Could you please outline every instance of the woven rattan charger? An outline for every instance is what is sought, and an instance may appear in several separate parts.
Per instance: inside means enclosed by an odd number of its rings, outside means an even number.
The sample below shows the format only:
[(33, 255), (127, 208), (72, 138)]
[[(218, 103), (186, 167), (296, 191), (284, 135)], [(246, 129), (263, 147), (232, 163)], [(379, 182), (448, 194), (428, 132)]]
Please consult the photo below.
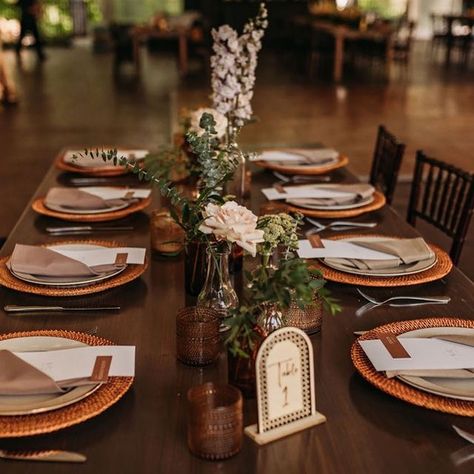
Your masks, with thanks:
[[(437, 260), (434, 266), (426, 270), (414, 274), (388, 277), (356, 275), (331, 268), (325, 265), (321, 260), (308, 262), (311, 267), (319, 269), (322, 273), (325, 279), (335, 282), (361, 286), (386, 287), (395, 287), (422, 284), (441, 279), (449, 273), (453, 266), (452, 262), (449, 256), (445, 251), (433, 244), (428, 244), (432, 251), (436, 254)], [(380, 237), (401, 238), (392, 236), (383, 236), (379, 234), (347, 234), (330, 237), (330, 239), (335, 240), (348, 239), (358, 237), (365, 237), (369, 236)]]
[(363, 351), (358, 341), (378, 338), (380, 334), (390, 334), (399, 335), (413, 330), (437, 327), (451, 327), (474, 328), (474, 321), (454, 318), (429, 318), (417, 320), (396, 322), (385, 325), (367, 332), (354, 343), (351, 350), (352, 362), (359, 373), (370, 383), (384, 392), (409, 403), (430, 409), (447, 413), (464, 416), (474, 416), (474, 402), (454, 399), (433, 394), (419, 390), (404, 383), (396, 378), (387, 378), (382, 372), (377, 372)]
[(307, 175), (319, 175), (331, 172), (337, 169), (347, 166), (349, 160), (347, 156), (340, 155), (337, 160), (333, 163), (327, 165), (306, 167), (302, 166), (286, 166), (264, 161), (255, 161), (254, 163), (258, 166), (267, 169), (280, 172), (284, 174)]
[(120, 219), (145, 209), (151, 204), (152, 199), (150, 195), (148, 198), (140, 199), (136, 202), (125, 208), (110, 212), (106, 212), (93, 214), (78, 214), (55, 211), (48, 208), (44, 203), (44, 198), (37, 198), (32, 204), (32, 209), (39, 214), (60, 219), (62, 220), (76, 222), (106, 222)]
[[(61, 288), (28, 283), (17, 278), (7, 268), (6, 264), (10, 256), (0, 258), (0, 285), (21, 292), (54, 297), (66, 297), (79, 296), (101, 292), (116, 287), (121, 286), (138, 278), (144, 273), (148, 265), (147, 259), (143, 265), (127, 265), (124, 271), (113, 277), (85, 286), (65, 288)], [(48, 243), (47, 246), (55, 245), (74, 244), (82, 244), (95, 245), (107, 247), (122, 247), (124, 246), (116, 242), (96, 240), (80, 240), (78, 241), (64, 241)]]
[[(17, 416), (0, 416), (0, 438), (23, 437), (53, 432), (85, 421), (100, 414), (119, 400), (129, 389), (134, 381), (133, 377), (110, 377), (108, 382), (102, 385), (88, 397), (66, 407), (38, 414)], [(54, 330), (43, 330), (39, 331), (22, 332), (0, 335), (0, 340), (22, 337), (42, 336), (61, 337), (78, 341), (94, 346), (115, 344), (108, 340), (95, 336), (72, 331)]]

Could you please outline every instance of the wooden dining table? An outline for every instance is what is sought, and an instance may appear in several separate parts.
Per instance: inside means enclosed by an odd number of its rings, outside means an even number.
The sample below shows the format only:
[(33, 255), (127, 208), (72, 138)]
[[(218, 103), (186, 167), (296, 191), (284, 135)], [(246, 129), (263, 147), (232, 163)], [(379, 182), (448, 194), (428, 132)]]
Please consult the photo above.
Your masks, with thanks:
[[(84, 453), (89, 460), (83, 465), (24, 462), (0, 460), (1, 474), (54, 473), (226, 473), (423, 474), (472, 474), (474, 467), (474, 447), (454, 433), (452, 423), (474, 433), (473, 419), (446, 414), (412, 405), (383, 393), (368, 383), (355, 370), (350, 359), (350, 349), (355, 340), (354, 331), (368, 330), (389, 322), (432, 317), (474, 318), (474, 284), (456, 267), (442, 280), (418, 286), (395, 288), (367, 288), (367, 293), (377, 298), (399, 295), (450, 295), (450, 304), (401, 308), (382, 306), (356, 318), (354, 311), (365, 303), (353, 286), (328, 282), (328, 287), (343, 306), (343, 311), (335, 316), (324, 314), (321, 332), (310, 337), (314, 348), (316, 408), (328, 418), (325, 423), (260, 448), (245, 436), (241, 452), (229, 460), (214, 462), (201, 460), (190, 453), (186, 441), (187, 409), (186, 393), (191, 386), (210, 381), (227, 382), (226, 356), (224, 350), (215, 365), (197, 369), (184, 365), (176, 359), (175, 334), (175, 317), (179, 308), (194, 303), (184, 292), (183, 256), (176, 258), (153, 257), (146, 273), (138, 281), (95, 295), (66, 299), (37, 296), (0, 288), (0, 309), (6, 304), (32, 305), (36, 304), (121, 305), (119, 313), (75, 313), (24, 315), (10, 315), (0, 310), (0, 333), (46, 329), (60, 329), (95, 333), (118, 344), (136, 346), (136, 375), (132, 388), (120, 401), (100, 415), (83, 423), (54, 433), (26, 438), (0, 439), (0, 449), (24, 450), (64, 449)], [(55, 219), (36, 215), (28, 205), (1, 251), (2, 255), (10, 254), (16, 243), (33, 244), (51, 243), (59, 239), (47, 235), (45, 230), (48, 225), (61, 223)], [(417, 232), (389, 207), (355, 219), (360, 222), (376, 221), (378, 226), (369, 232), (408, 237), (417, 236)], [(126, 220), (136, 228), (132, 232), (75, 237), (66, 240), (110, 239), (131, 246), (149, 246), (148, 215), (143, 212)], [(254, 169), (250, 207), (257, 212), (265, 199), (260, 190), (276, 181), (269, 171)], [(68, 176), (51, 167), (33, 198), (44, 195), (51, 186), (68, 182)], [(256, 400), (244, 400), (244, 425), (254, 424), (257, 419)], [(331, 173), (332, 182), (352, 182), (357, 179), (346, 168)], [(242, 274), (234, 276), (236, 288), (242, 288)], [(154, 207), (159, 206), (159, 197), (155, 195)], [(323, 236), (335, 235), (327, 231)]]

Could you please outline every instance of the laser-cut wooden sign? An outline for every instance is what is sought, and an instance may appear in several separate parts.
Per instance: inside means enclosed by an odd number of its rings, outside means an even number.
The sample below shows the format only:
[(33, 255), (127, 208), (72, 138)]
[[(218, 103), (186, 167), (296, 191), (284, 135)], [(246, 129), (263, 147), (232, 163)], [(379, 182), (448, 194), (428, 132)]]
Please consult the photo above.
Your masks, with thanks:
[(257, 355), (256, 364), (258, 419), (258, 424), (246, 427), (244, 432), (259, 444), (265, 444), (326, 421), (325, 416), (315, 410), (313, 352), (311, 341), (301, 329), (286, 327), (275, 331), (268, 336), (262, 344)]

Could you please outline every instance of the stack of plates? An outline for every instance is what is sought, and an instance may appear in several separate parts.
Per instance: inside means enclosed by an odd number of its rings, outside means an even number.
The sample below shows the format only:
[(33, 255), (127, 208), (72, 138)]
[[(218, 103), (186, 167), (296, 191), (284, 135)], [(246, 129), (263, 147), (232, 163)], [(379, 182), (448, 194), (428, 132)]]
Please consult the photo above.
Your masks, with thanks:
[(119, 205), (111, 206), (106, 208), (94, 209), (76, 209), (48, 203), (45, 200), (44, 206), (53, 211), (63, 213), (81, 215), (85, 215), (109, 213), (125, 209), (129, 207), (137, 201), (134, 200), (130, 200)]
[[(402, 264), (394, 268), (376, 269), (360, 269), (334, 261), (330, 258), (326, 258), (322, 259), (324, 264), (329, 267), (346, 273), (365, 276), (390, 277), (412, 275), (428, 270), (436, 265), (438, 258), (435, 252), (432, 257), (428, 259), (407, 264)], [(352, 237), (345, 239), (338, 239), (340, 240), (350, 242), (367, 242), (380, 240), (380, 236), (364, 236), (362, 237)], [(391, 238), (383, 236), (384, 239), (388, 240)], [(393, 240), (397, 240), (395, 237)]]
[[(63, 393), (32, 395), (0, 395), (0, 416), (10, 416), (25, 415), (41, 413), (62, 408), (77, 402), (91, 395), (99, 388), (101, 384), (74, 387)], [(8, 350), (12, 352), (23, 352), (44, 351), (64, 349), (87, 346), (85, 343), (61, 337), (41, 336), (34, 336), (30, 337), (21, 337), (3, 340), (0, 341), (0, 350)]]
[[(105, 272), (100, 274), (87, 277), (59, 277), (39, 275), (35, 275), (24, 273), (16, 272), (7, 265), (7, 267), (11, 273), (13, 275), (20, 280), (31, 284), (51, 287), (64, 288), (73, 288), (91, 285), (113, 277), (123, 272), (128, 267), (124, 264), (113, 271)], [(47, 246), (48, 249), (55, 250), (95, 250), (105, 248), (99, 245), (83, 244), (64, 244), (62, 245), (55, 245)]]
[[(469, 401), (474, 401), (474, 373), (472, 378), (454, 378), (417, 376), (397, 375), (398, 379), (420, 390), (430, 393), (451, 398)], [(474, 340), (474, 329), (464, 328), (442, 327), (436, 327), (432, 328), (426, 328), (409, 331), (399, 336), (401, 338), (428, 338), (444, 336), (466, 336)]]

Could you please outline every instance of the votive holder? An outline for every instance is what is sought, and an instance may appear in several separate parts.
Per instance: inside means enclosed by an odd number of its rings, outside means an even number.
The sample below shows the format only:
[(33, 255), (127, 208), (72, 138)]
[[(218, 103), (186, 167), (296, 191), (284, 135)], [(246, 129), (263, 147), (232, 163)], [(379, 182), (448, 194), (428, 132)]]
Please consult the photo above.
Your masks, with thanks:
[(208, 307), (185, 307), (178, 312), (176, 320), (176, 336), (177, 358), (182, 362), (189, 365), (198, 366), (203, 366), (213, 363), (218, 357), (221, 347), (221, 339), (219, 331), (221, 318), (218, 312)]
[(188, 446), (193, 454), (206, 460), (220, 460), (228, 458), (238, 453), (242, 447), (243, 427), (243, 404), (241, 392), (236, 388), (227, 384), (218, 384), (211, 382), (193, 387), (188, 390)]
[(323, 305), (321, 297), (316, 296), (311, 304), (302, 309), (293, 301), (288, 309), (283, 310), (283, 317), (286, 326), (296, 327), (304, 331), (308, 334), (313, 334), (319, 332), (322, 326), (323, 312)]
[(154, 253), (165, 256), (175, 256), (182, 252), (184, 245), (184, 231), (172, 218), (168, 209), (163, 208), (152, 212), (150, 219), (150, 230), (151, 248)]

